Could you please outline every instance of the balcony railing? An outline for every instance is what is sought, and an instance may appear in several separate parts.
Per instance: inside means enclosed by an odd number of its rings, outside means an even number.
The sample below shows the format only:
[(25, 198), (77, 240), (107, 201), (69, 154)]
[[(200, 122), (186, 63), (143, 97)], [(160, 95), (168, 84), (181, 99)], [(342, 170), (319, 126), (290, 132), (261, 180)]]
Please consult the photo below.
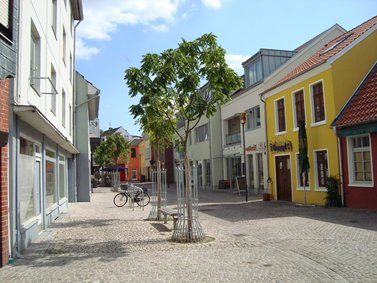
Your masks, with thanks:
[(241, 142), (241, 137), (240, 133), (233, 133), (235, 134), (230, 134), (226, 135), (226, 145), (228, 145), (237, 144)]

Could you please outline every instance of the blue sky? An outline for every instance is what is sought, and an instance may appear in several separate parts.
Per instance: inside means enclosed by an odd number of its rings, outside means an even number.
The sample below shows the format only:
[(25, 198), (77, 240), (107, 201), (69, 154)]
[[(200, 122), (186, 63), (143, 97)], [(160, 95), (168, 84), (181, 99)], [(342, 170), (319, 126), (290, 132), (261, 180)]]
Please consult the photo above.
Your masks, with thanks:
[(130, 133), (135, 135), (142, 134), (129, 113), (129, 106), (138, 103), (138, 98), (130, 99), (123, 72), (130, 67), (139, 67), (143, 55), (147, 53), (159, 53), (168, 48), (176, 48), (181, 39), (192, 40), (208, 32), (214, 33), (218, 38), (218, 42), (226, 51), (227, 62), (239, 75), (243, 72), (241, 63), (262, 48), (292, 50), (336, 23), (348, 30), (377, 15), (377, 0), (258, 0), (94, 0), (83, 0), (84, 20), (77, 28), (76, 61), (76, 68), (88, 81), (101, 90), (100, 109), (100, 128), (104, 130), (122, 126)]

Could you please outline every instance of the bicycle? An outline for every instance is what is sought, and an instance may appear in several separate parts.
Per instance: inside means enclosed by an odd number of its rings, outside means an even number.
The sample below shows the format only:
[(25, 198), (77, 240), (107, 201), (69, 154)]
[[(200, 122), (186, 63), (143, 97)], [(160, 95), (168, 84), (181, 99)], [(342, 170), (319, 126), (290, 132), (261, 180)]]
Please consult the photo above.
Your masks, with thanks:
[(149, 204), (150, 200), (150, 196), (148, 195), (147, 188), (140, 188), (136, 186), (126, 184), (126, 189), (119, 193), (114, 196), (113, 202), (115, 206), (119, 207), (123, 207), (128, 201), (128, 199), (132, 199), (135, 204), (136, 202), (138, 206), (144, 207)]

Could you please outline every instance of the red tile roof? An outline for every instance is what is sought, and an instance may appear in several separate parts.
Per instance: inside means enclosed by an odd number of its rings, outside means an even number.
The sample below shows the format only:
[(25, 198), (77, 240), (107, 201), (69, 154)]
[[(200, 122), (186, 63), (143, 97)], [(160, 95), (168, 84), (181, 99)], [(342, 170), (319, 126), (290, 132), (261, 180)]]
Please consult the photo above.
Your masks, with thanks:
[(274, 88), (275, 87), (284, 83), (289, 80), (294, 78), (299, 75), (325, 62), (329, 59), (337, 54), (374, 26), (377, 25), (377, 16), (372, 18), (353, 29), (342, 35), (336, 38), (324, 45), (321, 49), (308, 59), (290, 72), (279, 81), (275, 84)]
[(376, 63), (368, 75), (359, 87), (355, 92), (341, 112), (333, 123), (332, 125), (337, 126), (349, 126), (369, 122), (377, 121), (377, 61)]

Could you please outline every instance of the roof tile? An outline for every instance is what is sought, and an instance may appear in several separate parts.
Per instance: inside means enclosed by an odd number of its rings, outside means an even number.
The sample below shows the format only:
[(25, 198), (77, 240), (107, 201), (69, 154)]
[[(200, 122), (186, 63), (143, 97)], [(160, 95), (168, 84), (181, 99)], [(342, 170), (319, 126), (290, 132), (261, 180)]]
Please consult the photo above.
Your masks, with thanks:
[(274, 85), (276, 86), (282, 84), (306, 71), (307, 71), (325, 62), (337, 54), (366, 32), (371, 28), (377, 24), (377, 15), (362, 24), (334, 39), (326, 44), (318, 51), (304, 62), (300, 65), (291, 71), (279, 81)]
[(368, 122), (377, 121), (377, 61), (376, 63), (368, 75), (356, 91), (342, 111), (334, 122), (333, 124), (336, 126), (348, 126)]

